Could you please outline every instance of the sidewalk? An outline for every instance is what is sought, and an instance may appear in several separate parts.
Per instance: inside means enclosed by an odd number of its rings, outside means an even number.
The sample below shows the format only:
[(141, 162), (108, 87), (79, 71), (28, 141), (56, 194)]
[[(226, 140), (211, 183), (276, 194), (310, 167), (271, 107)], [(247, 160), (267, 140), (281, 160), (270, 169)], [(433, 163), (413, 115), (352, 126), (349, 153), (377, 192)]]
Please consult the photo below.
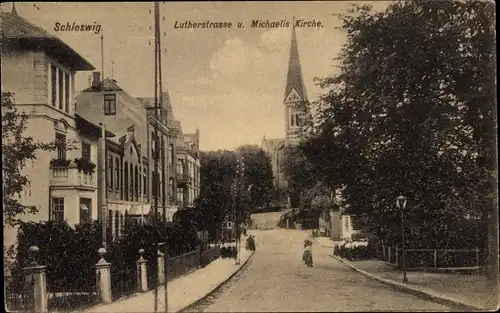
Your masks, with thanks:
[[(253, 254), (253, 253), (242, 248), (241, 250), (240, 265), (235, 265), (235, 259), (224, 259), (220, 258), (215, 260), (205, 267), (194, 271), (169, 282), (167, 286), (168, 298), (168, 312), (177, 312), (204, 297), (225, 282), (244, 266)], [(133, 296), (123, 299), (121, 299), (109, 304), (101, 304), (79, 312), (89, 313), (100, 312), (127, 312), (131, 313), (144, 312), (154, 312), (154, 290), (143, 293), (139, 293)], [(158, 288), (158, 312), (165, 312), (164, 299), (164, 287)]]
[[(375, 260), (349, 261), (336, 256), (330, 255), (334, 258), (344, 263), (356, 271), (361, 273), (366, 276), (392, 286), (405, 292), (411, 293), (421, 297), (431, 298), (437, 301), (465, 308), (469, 310), (492, 310), (498, 306), (498, 298), (495, 304), (494, 293), (491, 287), (488, 286), (486, 277), (481, 275), (436, 273), (411, 271), (407, 272), (408, 283), (402, 283), (402, 274), (400, 270), (380, 260)], [(325, 247), (333, 247), (333, 241), (328, 238), (322, 237), (315, 238), (319, 244)]]

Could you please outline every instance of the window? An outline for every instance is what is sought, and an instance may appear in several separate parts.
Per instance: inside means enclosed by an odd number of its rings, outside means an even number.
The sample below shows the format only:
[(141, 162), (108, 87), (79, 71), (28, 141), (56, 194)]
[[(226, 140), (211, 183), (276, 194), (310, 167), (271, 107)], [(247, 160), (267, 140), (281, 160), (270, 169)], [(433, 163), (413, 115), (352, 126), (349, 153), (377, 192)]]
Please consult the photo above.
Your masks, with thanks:
[(176, 193), (173, 182), (173, 180), (171, 177), (169, 180), (169, 190), (172, 198), (173, 196), (174, 198), (174, 196)]
[(108, 160), (108, 164), (109, 168), (108, 167), (109, 175), (108, 186), (110, 189), (113, 188), (114, 184), (114, 173), (113, 164), (113, 160), (112, 156), (109, 156)]
[(56, 138), (55, 142), (56, 144), (57, 158), (61, 160), (65, 160), (66, 158), (66, 135), (65, 135), (61, 133), (56, 133)]
[(62, 70), (60, 68), (58, 71), (58, 80), (59, 94), (58, 101), (59, 106), (58, 106), (60, 110), (63, 110), (63, 90), (64, 85), (63, 83), (64, 79), (64, 75)]
[(154, 198), (158, 196), (159, 186), (159, 175), (157, 172), (153, 172), (152, 175), (152, 194), (153, 198)]
[(125, 187), (128, 189), (129, 189), (129, 200), (132, 201), (134, 200), (134, 174), (132, 162), (131, 164), (130, 162), (128, 171), (129, 169), (130, 184)]
[(152, 154), (152, 159), (160, 158), (159, 157), (160, 145), (159, 136), (155, 136), (155, 134), (153, 131), (151, 136), (152, 142), (151, 150)]
[(134, 171), (135, 177), (134, 185), (135, 189), (135, 197), (137, 201), (139, 198), (140, 191), (139, 188), (139, 177), (138, 168), (136, 164)]
[(345, 216), (344, 219), (344, 227), (345, 231), (349, 231), (349, 216)]
[(125, 161), (123, 169), (124, 175), (123, 191), (124, 195), (123, 195), (125, 200), (128, 200), (129, 190), (129, 186), (128, 163), (126, 162)]
[(68, 113), (69, 113), (70, 101), (70, 78), (69, 74), (65, 74), (65, 112)]
[(89, 223), (91, 220), (91, 216), (92, 216), (91, 212), (91, 207), (92, 199), (88, 198), (80, 198), (80, 224), (82, 224)]
[(169, 144), (169, 149), (168, 147), (169, 154), (168, 161), (168, 165), (171, 166), (173, 165), (173, 160), (175, 159), (174, 150), (173, 144)]
[(57, 68), (53, 65), (51, 65), (51, 102), (52, 106), (56, 107), (57, 99)]
[(64, 221), (64, 198), (52, 198), (52, 202), (51, 200), (52, 206), (52, 219), (53, 221), (62, 222)]
[(145, 173), (144, 172), (143, 178), (142, 193), (145, 196), (143, 197), (147, 197), (147, 177)]
[(120, 190), (120, 162), (118, 156), (115, 160), (115, 164), (116, 180), (115, 188), (118, 190)]
[(104, 94), (104, 114), (107, 115), (115, 115), (116, 113), (116, 94)]
[(91, 146), (89, 142), (83, 141), (82, 142), (82, 159), (89, 161), (91, 160)]

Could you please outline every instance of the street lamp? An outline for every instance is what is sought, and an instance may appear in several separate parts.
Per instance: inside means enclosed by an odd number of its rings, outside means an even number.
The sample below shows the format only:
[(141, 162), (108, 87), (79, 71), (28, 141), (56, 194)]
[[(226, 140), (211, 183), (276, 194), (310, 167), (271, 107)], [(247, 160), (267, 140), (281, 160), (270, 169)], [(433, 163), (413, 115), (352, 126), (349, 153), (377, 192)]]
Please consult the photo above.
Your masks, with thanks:
[(402, 247), (402, 263), (403, 277), (403, 281), (404, 283), (408, 282), (406, 270), (405, 248), (405, 243), (404, 222), (404, 211), (406, 207), (407, 201), (407, 197), (401, 195), (397, 197), (396, 201), (396, 205), (399, 210), (400, 210), (401, 217)]

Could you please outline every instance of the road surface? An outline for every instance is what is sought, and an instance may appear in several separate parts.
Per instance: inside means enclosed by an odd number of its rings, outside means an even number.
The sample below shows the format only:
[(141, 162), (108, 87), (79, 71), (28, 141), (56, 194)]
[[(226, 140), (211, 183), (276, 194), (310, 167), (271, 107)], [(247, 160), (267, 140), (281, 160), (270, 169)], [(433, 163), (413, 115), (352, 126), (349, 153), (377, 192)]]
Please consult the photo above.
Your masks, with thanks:
[(454, 311), (451, 308), (402, 293), (353, 271), (340, 262), (328, 256), (331, 252), (329, 248), (324, 248), (316, 244), (313, 248), (314, 267), (309, 268), (302, 261), (303, 241), (307, 235), (306, 231), (281, 229), (253, 231), (256, 239), (257, 251), (244, 268), (224, 286), (195, 307), (190, 308), (189, 312), (274, 312), (321, 311), (325, 312), (340, 311), (437, 311)]

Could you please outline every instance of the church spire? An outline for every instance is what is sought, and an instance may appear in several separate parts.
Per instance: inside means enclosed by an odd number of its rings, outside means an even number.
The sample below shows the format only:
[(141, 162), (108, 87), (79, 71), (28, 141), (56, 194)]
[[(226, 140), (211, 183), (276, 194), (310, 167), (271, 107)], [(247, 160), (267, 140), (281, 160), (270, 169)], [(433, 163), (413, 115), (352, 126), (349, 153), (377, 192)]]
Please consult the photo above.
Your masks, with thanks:
[(10, 12), (14, 15), (18, 15), (15, 5), (15, 2), (13, 2), (12, 12)]
[(307, 94), (305, 86), (303, 81), (300, 64), (296, 34), (294, 23), (292, 25), (292, 37), (291, 41), (289, 62), (288, 66), (287, 81), (285, 91), (285, 100), (292, 90), (294, 89), (298, 94), (301, 98), (302, 101), (307, 101)]

